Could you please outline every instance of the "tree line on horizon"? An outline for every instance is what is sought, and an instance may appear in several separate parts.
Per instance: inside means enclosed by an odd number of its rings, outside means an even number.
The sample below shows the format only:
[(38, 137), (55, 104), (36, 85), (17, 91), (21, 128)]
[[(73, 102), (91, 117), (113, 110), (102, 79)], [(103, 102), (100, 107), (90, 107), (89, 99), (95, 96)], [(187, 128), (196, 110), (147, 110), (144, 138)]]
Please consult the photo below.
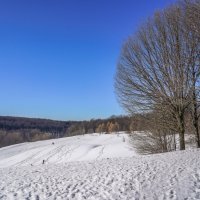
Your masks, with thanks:
[(105, 119), (92, 119), (88, 121), (60, 121), (44, 119), (25, 118), (19, 117), (8, 117), (0, 116), (0, 147), (6, 146), (23, 142), (31, 142), (41, 140), (57, 138), (86, 134), (89, 133), (108, 133), (120, 131), (128, 131), (131, 123), (131, 118), (127, 116), (113, 116), (109, 118)]

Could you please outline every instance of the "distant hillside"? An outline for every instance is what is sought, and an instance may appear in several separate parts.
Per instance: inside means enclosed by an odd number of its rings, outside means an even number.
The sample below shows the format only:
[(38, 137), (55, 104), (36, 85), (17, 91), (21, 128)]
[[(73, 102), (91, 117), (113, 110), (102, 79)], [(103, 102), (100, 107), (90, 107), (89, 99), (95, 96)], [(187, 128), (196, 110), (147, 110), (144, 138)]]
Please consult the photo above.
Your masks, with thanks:
[(43, 132), (58, 133), (64, 133), (71, 124), (72, 122), (59, 121), (46, 119), (31, 118), (17, 117), (4, 116), (0, 116), (0, 129), (4, 130), (8, 130), (8, 131), (12, 130), (29, 129), (37, 129)]
[(126, 116), (113, 116), (107, 119), (93, 119), (89, 121), (63, 121), (44, 119), (30, 118), (18, 117), (4, 116), (0, 116), (0, 147), (23, 142), (32, 141), (42, 140), (47, 139), (64, 137), (89, 133), (100, 132), (105, 132), (107, 133), (117, 131), (128, 131), (131, 123), (131, 118)]

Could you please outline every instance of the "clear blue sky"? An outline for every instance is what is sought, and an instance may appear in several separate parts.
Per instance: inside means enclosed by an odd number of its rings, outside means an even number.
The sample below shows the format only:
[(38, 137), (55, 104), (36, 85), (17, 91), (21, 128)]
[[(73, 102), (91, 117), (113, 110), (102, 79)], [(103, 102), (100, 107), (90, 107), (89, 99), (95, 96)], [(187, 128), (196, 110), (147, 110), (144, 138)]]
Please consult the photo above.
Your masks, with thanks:
[(117, 61), (122, 43), (130, 34), (134, 32), (141, 23), (156, 10), (161, 9), (175, 1), (172, 0), (62, 0), (0, 0), (0, 111), (0, 115), (35, 117), (65, 120), (81, 120), (95, 118), (104, 118), (114, 115), (123, 114), (123, 111), (117, 103), (113, 84)]

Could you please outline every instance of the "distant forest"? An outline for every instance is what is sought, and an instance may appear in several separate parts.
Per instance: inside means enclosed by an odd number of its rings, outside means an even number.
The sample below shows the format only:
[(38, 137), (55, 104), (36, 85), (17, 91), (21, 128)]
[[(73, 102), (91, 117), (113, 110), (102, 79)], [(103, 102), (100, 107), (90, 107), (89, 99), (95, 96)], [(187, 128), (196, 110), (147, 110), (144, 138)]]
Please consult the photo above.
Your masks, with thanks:
[(71, 136), (97, 132), (100, 133), (109, 133), (119, 131), (129, 131), (132, 119), (127, 116), (113, 116), (109, 118), (105, 119), (92, 119), (89, 121), (59, 121), (46, 119), (42, 119), (28, 118), (18, 117), (0, 116), (0, 147), (6, 146), (23, 142), (28, 142), (41, 140), (57, 138)]

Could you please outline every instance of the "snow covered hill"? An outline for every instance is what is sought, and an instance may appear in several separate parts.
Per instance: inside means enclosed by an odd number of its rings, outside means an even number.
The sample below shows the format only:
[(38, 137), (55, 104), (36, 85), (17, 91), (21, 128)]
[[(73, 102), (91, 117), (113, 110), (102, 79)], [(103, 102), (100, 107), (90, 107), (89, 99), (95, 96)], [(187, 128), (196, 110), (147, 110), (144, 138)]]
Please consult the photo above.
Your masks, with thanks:
[(53, 163), (64, 163), (74, 161), (98, 160), (103, 158), (122, 157), (130, 157), (136, 154), (128, 143), (128, 134), (88, 134), (84, 135), (64, 138), (50, 140), (19, 144), (6, 147), (0, 149), (0, 168), (4, 167), (15, 166), (36, 165), (40, 165), (44, 160), (46, 164)]
[[(78, 136), (67, 138), (15, 145), (0, 149), (0, 199), (5, 200), (15, 199), (20, 200), (45, 199), (83, 200), (81, 199), (92, 200), (125, 200), (144, 199), (148, 200), (165, 199), (191, 199), (200, 199), (200, 150), (189, 150), (162, 154), (143, 156), (136, 155), (129, 145), (127, 135), (123, 134), (118, 135), (101, 135), (95, 134), (93, 135)], [(41, 164), (43, 159), (45, 159), (45, 164)]]

